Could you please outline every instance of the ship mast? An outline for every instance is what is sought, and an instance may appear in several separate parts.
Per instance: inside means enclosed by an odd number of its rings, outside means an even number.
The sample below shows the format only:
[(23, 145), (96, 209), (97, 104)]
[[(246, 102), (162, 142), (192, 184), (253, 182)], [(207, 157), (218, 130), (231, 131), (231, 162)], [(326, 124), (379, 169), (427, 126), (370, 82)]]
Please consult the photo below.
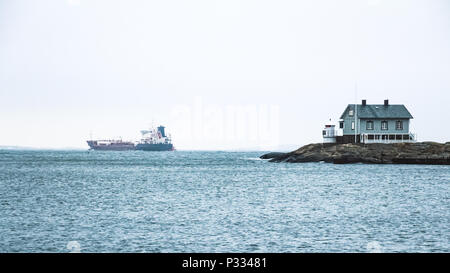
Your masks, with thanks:
[(355, 81), (355, 115), (354, 113), (355, 118), (355, 122), (354, 126), (355, 132), (355, 145), (357, 142), (357, 127), (358, 129), (357, 124), (357, 84)]

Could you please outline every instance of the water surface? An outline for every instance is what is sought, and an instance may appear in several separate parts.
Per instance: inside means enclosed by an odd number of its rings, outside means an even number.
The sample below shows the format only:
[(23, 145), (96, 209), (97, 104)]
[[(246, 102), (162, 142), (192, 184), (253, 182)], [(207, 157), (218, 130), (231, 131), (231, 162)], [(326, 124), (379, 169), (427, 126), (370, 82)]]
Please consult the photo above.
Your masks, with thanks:
[(272, 163), (258, 159), (262, 152), (146, 152), (30, 151), (2, 150), (0, 156), (0, 252), (67, 252), (77, 246), (83, 252), (366, 252), (374, 249), (389, 252), (450, 252), (450, 167), (418, 165), (368, 165), (360, 164), (338, 165), (323, 163)]

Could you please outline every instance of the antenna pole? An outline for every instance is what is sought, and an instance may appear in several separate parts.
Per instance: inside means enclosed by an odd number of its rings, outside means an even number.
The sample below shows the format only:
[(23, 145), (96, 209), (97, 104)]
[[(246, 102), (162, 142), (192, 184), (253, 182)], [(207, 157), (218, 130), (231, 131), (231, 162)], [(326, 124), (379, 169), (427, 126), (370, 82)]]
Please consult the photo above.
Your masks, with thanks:
[(357, 123), (358, 119), (357, 121), (357, 82), (355, 82), (355, 116), (354, 114), (355, 118), (355, 126), (354, 124), (355, 128), (354, 128), (355, 130), (355, 145), (357, 142), (357, 127), (358, 129)]

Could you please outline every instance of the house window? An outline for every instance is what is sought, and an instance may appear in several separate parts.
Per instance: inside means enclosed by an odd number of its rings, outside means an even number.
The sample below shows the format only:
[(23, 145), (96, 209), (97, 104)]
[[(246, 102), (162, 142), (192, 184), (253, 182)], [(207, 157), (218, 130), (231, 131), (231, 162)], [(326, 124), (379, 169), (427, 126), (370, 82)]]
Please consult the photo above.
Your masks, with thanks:
[(386, 121), (382, 121), (381, 124), (381, 130), (388, 130), (388, 122)]
[(344, 122), (342, 121), (340, 121), (340, 127), (339, 125), (340, 129), (342, 129), (344, 128)]
[(349, 116), (353, 116), (354, 115), (354, 111), (353, 110), (349, 110)]
[(396, 121), (396, 130), (403, 130), (403, 121)]
[(366, 129), (369, 130), (373, 130), (374, 129), (373, 125), (373, 121), (367, 121), (366, 124)]
[(351, 125), (351, 129), (354, 130), (355, 128), (355, 122), (352, 122)]

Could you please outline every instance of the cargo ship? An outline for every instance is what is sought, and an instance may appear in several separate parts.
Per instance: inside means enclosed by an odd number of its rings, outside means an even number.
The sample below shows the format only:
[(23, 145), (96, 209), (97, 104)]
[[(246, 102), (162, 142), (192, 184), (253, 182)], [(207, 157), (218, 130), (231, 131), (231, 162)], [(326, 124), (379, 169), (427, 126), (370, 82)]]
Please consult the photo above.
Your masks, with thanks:
[(142, 150), (145, 151), (171, 151), (175, 150), (173, 144), (172, 144), (170, 135), (166, 135), (164, 126), (160, 126), (156, 129), (142, 130), (141, 132), (142, 136), (141, 140), (135, 143), (130, 141), (114, 140), (88, 140), (87, 143), (91, 150), (112, 151)]
[(133, 150), (135, 149), (135, 145), (134, 143), (129, 141), (115, 140), (88, 140), (87, 143), (92, 150), (114, 151), (120, 151)]
[(140, 141), (136, 144), (135, 148), (136, 150), (151, 151), (171, 151), (175, 150), (173, 145), (171, 141), (171, 136), (165, 134), (165, 127), (160, 125), (157, 129), (143, 130), (141, 131), (142, 137)]

